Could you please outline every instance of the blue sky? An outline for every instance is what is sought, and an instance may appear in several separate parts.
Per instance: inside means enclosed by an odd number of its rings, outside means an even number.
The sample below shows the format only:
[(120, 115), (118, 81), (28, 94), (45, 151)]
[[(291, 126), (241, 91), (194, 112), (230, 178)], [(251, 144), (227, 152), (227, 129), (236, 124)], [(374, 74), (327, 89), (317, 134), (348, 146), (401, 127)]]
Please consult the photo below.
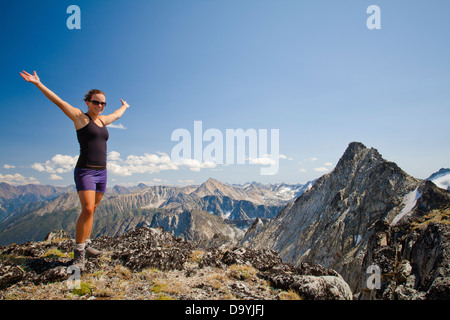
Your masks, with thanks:
[[(73, 185), (73, 167), (79, 148), (73, 123), (35, 87), (22, 79), (18, 72), (36, 70), (43, 83), (70, 104), (87, 111), (82, 99), (89, 89), (96, 88), (105, 91), (108, 104), (105, 114), (120, 108), (120, 98), (132, 105), (116, 124), (122, 128), (109, 128), (109, 185), (201, 183), (210, 177), (229, 183), (244, 183), (248, 181), (303, 183), (331, 171), (351, 141), (358, 141), (375, 148), (388, 160), (395, 162), (408, 173), (423, 179), (443, 167), (450, 167), (448, 132), (450, 113), (450, 45), (448, 39), (450, 28), (450, 2), (446, 0), (418, 1), (349, 0), (345, 1), (319, 0), (161, 0), (29, 1), (5, 1), (0, 4), (1, 55), (0, 181), (16, 184), (34, 183), (60, 185)], [(252, 163), (227, 165), (188, 162), (176, 165), (169, 156), (177, 142), (170, 141), (173, 130), (184, 128), (194, 134), (194, 121), (202, 121), (203, 131), (213, 127), (225, 135), (226, 129), (279, 129), (279, 169), (276, 175), (260, 175), (260, 165)], [(369, 30), (366, 25), (368, 6), (376, 4), (381, 9), (381, 30)], [(68, 17), (67, 6), (77, 4), (81, 11), (81, 30), (69, 30), (66, 25)]]

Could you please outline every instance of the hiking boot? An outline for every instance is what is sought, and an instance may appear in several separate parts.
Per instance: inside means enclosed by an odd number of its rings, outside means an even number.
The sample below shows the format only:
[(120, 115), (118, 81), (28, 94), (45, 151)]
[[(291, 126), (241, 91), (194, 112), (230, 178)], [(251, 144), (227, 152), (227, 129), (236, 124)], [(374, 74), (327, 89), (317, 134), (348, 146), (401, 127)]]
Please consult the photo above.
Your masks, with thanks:
[(90, 239), (86, 239), (85, 244), (86, 256), (89, 257), (93, 257), (95, 258), (100, 256), (103, 255), (103, 252), (92, 247), (92, 242)]
[(85, 252), (87, 257), (93, 257), (95, 258), (100, 256), (103, 255), (103, 252), (98, 250), (94, 248), (89, 245), (87, 247), (86, 245)]
[(80, 250), (75, 248), (74, 251), (74, 258), (71, 264), (77, 267), (81, 270), (84, 270), (85, 266), (85, 250)]

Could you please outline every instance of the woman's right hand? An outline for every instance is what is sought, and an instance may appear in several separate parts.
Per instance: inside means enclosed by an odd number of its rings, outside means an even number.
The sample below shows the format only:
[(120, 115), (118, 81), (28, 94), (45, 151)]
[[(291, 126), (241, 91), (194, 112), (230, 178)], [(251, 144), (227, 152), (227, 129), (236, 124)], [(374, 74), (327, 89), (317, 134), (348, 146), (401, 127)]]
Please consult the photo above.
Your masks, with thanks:
[(37, 71), (34, 71), (34, 75), (32, 75), (25, 71), (23, 71), (19, 74), (28, 82), (30, 82), (36, 85), (40, 83), (40, 80), (36, 72)]
[(32, 75), (25, 71), (20, 72), (20, 74), (25, 81), (35, 84), (40, 91), (51, 101), (57, 105), (75, 124), (76, 128), (79, 126), (79, 122), (80, 118), (84, 116), (84, 114), (80, 109), (72, 107), (71, 105), (63, 100), (43, 84), (41, 82), (35, 70), (33, 75)]

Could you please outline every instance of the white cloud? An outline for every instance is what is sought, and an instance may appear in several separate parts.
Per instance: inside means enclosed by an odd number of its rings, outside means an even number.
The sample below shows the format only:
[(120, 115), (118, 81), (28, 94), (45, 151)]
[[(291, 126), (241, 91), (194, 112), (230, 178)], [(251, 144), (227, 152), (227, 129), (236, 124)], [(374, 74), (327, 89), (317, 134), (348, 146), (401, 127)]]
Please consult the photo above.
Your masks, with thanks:
[(120, 157), (120, 153), (115, 151), (110, 151), (112, 152), (109, 152), (108, 156), (108, 160), (113, 161), (122, 161), (122, 159)]
[(108, 168), (108, 172), (116, 175), (123, 176), (131, 176), (132, 174), (132, 172), (127, 168), (113, 162), (109, 162), (107, 168)]
[(110, 124), (106, 127), (111, 128), (121, 129), (123, 130), (127, 129), (124, 125), (120, 123), (118, 124), (110, 123), (112, 124)]
[(177, 167), (186, 167), (190, 169), (191, 171), (198, 172), (202, 169), (205, 168), (215, 168), (216, 164), (213, 162), (205, 161), (207, 162), (199, 162), (198, 160), (194, 159), (181, 159), (181, 160), (174, 163)]
[(50, 178), (48, 179), (53, 180), (63, 180), (63, 179), (62, 177), (55, 174), (51, 174)]
[(330, 169), (323, 167), (318, 167), (313, 169), (315, 170), (313, 171), (320, 172), (326, 172)]
[(120, 153), (115, 151), (111, 151), (108, 156), (108, 172), (121, 176), (130, 176), (136, 173), (146, 173), (151, 174), (169, 170), (177, 170), (184, 167), (190, 169), (191, 171), (198, 172), (204, 168), (212, 168), (216, 167), (216, 164), (212, 162), (200, 162), (194, 159), (181, 159), (180, 161), (174, 162), (171, 160), (168, 154), (160, 152), (156, 154), (148, 154), (146, 153), (142, 156), (130, 155), (124, 160), (120, 158)]
[(272, 166), (276, 164), (280, 158), (282, 159), (286, 159), (288, 158), (284, 155), (279, 155), (278, 158), (274, 157), (273, 158), (271, 154), (265, 154), (258, 158), (244, 157), (246, 158), (244, 159), (249, 161), (249, 164), (253, 164), (265, 166)]
[[(125, 160), (121, 158), (120, 153), (116, 151), (112, 151), (108, 153), (108, 172), (120, 176), (130, 176), (134, 174), (138, 174), (147, 173), (151, 174), (169, 170), (177, 170), (181, 168), (187, 168), (194, 172), (198, 172), (202, 169), (207, 168), (215, 168), (216, 164), (212, 162), (200, 162), (195, 159), (183, 159), (174, 163), (166, 153), (159, 152), (152, 154), (145, 153), (143, 156), (129, 155)], [(78, 156), (72, 156), (57, 154), (50, 160), (48, 160), (44, 163), (33, 163), (31, 167), (40, 172), (51, 173), (50, 180), (58, 180), (63, 179), (56, 174), (61, 174), (73, 170), (77, 162)]]
[(249, 158), (249, 162), (250, 164), (265, 165), (272, 165), (276, 164), (276, 161), (273, 159), (269, 157), (262, 157), (258, 158)]
[(332, 162), (328, 162), (323, 164), (326, 166), (331, 166), (334, 164)]
[(45, 172), (54, 174), (59, 173), (59, 174), (71, 171), (74, 167), (78, 159), (78, 156), (74, 156), (74, 157), (67, 155), (56, 154), (51, 160), (47, 160), (45, 163), (33, 163), (30, 167), (40, 172)]
[(12, 169), (16, 167), (13, 165), (4, 164), (3, 168), (8, 169)]
[(280, 154), (279, 157), (281, 159), (293, 160), (293, 158), (287, 156), (282, 154)]
[(300, 172), (304, 173), (308, 171), (307, 170), (303, 168), (300, 168), (299, 171)]
[(4, 175), (0, 174), (0, 182), (3, 182), (14, 185), (34, 184), (40, 184), (40, 183), (36, 178), (32, 177), (27, 178), (20, 174), (16, 173), (17, 174), (10, 174)]

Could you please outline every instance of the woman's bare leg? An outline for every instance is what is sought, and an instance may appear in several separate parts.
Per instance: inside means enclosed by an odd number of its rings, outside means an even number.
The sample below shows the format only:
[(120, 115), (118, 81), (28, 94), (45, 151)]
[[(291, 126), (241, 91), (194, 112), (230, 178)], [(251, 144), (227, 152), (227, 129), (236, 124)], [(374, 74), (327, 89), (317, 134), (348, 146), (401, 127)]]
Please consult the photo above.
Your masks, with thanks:
[(76, 228), (75, 239), (77, 244), (82, 244), (90, 237), (90, 233), (92, 228), (93, 220), (93, 215), (95, 211), (96, 205), (96, 192), (93, 190), (87, 190), (85, 191), (80, 191), (78, 192), (82, 208), (82, 211), (77, 221)]
[[(105, 193), (96, 192), (95, 195), (94, 212), (94, 214), (96, 210), (104, 194)], [(90, 237), (93, 223), (91, 221), (90, 225), (86, 239), (89, 239)]]

